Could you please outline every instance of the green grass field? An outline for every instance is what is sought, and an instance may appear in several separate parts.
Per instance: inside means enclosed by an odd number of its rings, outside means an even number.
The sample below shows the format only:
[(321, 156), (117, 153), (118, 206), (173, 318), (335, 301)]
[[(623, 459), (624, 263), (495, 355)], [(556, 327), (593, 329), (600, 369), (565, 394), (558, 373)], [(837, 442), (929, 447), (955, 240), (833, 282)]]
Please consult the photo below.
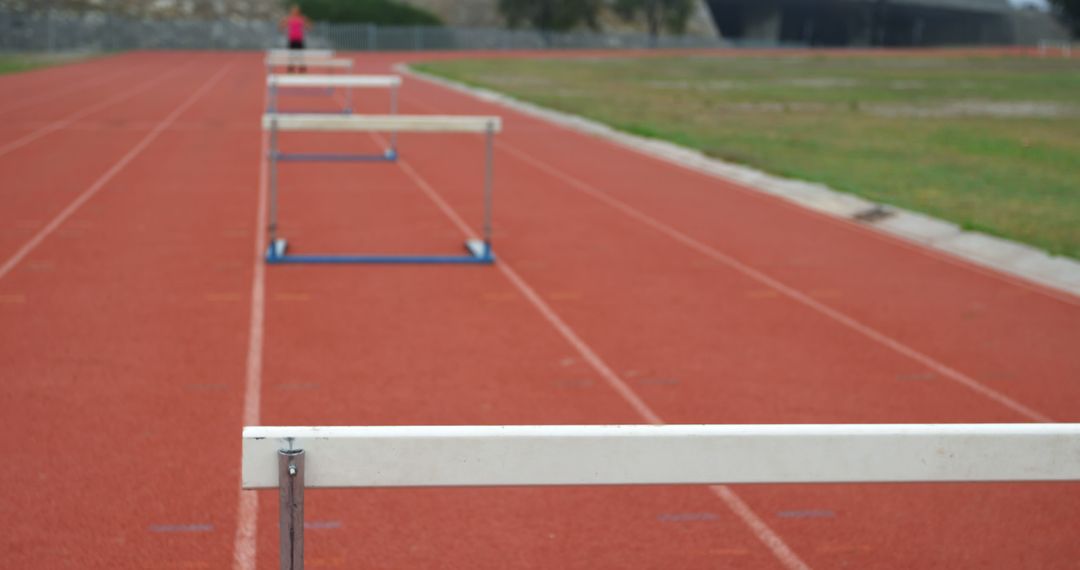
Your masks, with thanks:
[(854, 57), (792, 56), (717, 57), (707, 56), (626, 59), (532, 60), (465, 60), (422, 64), (419, 69), (470, 84), (491, 88), (540, 105), (585, 116), (635, 134), (664, 139), (701, 150), (710, 155), (785, 176), (818, 182), (880, 202), (929, 213), (973, 229), (1030, 243), (1057, 254), (1080, 258), (1080, 60), (1003, 57)]
[(73, 54), (69, 53), (53, 54), (0, 53), (0, 75), (27, 71), (44, 67), (62, 64), (85, 59), (92, 56), (83, 53)]

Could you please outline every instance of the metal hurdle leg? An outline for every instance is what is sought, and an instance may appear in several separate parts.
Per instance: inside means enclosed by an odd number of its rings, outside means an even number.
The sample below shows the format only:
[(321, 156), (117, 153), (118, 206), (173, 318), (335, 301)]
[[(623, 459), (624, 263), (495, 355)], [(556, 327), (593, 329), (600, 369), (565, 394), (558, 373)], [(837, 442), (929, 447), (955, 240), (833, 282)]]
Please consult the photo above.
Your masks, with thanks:
[[(346, 106), (344, 110), (345, 114), (350, 114), (353, 112), (354, 104), (354, 90), (351, 86), (346, 88)], [(351, 63), (347, 69), (346, 73), (350, 74), (353, 72), (354, 64), (355, 63)]]
[(277, 250), (278, 200), (278, 175), (277, 171), (278, 153), (278, 135), (277, 122), (275, 118), (271, 123), (268, 161), (270, 194), (268, 231), (269, 243), (269, 249), (268, 256), (274, 257)]
[(280, 570), (304, 570), (304, 474), (305, 456), (303, 450), (280, 450), (278, 454), (279, 460), (279, 519), (280, 533), (279, 538)]
[(487, 258), (491, 256), (492, 248), (492, 243), (493, 225), (492, 221), (493, 215), (493, 171), (494, 149), (494, 127), (489, 123), (485, 137), (485, 166), (484, 199), (485, 209), (483, 225), (484, 253), (483, 257)]
[(467, 240), (465, 246), (475, 259), (482, 263), (494, 263), (494, 258), (492, 246), (493, 232), (493, 172), (494, 150), (494, 125), (488, 124), (485, 136), (485, 154), (483, 200), (484, 204), (484, 215), (482, 229), (482, 236), (481, 240), (471, 239)]
[[(390, 90), (390, 111), (392, 115), (398, 115), (398, 86), (393, 86)], [(398, 156), (397, 143), (398, 134), (396, 130), (390, 132), (390, 148), (387, 155), (388, 158), (394, 159)]]

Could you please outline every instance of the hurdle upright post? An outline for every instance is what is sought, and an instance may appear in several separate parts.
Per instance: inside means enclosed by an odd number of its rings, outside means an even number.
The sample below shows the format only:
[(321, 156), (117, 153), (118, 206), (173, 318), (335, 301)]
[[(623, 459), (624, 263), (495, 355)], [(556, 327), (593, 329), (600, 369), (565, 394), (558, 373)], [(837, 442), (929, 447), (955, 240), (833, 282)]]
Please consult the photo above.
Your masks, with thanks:
[[(354, 90), (352, 86), (346, 87), (346, 105), (344, 111), (347, 114), (351, 114), (354, 109)], [(350, 75), (354, 72), (355, 62), (351, 62), (345, 73)]]
[(305, 459), (304, 450), (280, 450), (278, 454), (279, 462), (279, 510), (280, 530), (279, 545), (281, 570), (303, 570), (304, 566), (304, 471)]
[(491, 256), (492, 244), (493, 225), (492, 221), (493, 215), (493, 172), (494, 150), (494, 126), (490, 121), (486, 127), (485, 140), (485, 170), (484, 193), (484, 218), (483, 223), (484, 257)]
[(270, 247), (274, 247), (277, 237), (278, 207), (278, 175), (277, 170), (278, 148), (278, 136), (277, 119), (275, 118), (271, 123), (268, 155), (269, 167), (270, 205), (268, 229)]
[[(391, 97), (390, 106), (390, 111), (391, 115), (398, 115), (398, 92), (399, 86), (396, 85), (391, 87), (390, 99)], [(398, 134), (396, 130), (390, 132), (390, 150), (392, 155), (396, 157), (397, 155), (397, 140)]]
[(277, 109), (278, 89), (275, 81), (270, 81), (268, 88), (268, 108), (271, 113), (276, 113)]

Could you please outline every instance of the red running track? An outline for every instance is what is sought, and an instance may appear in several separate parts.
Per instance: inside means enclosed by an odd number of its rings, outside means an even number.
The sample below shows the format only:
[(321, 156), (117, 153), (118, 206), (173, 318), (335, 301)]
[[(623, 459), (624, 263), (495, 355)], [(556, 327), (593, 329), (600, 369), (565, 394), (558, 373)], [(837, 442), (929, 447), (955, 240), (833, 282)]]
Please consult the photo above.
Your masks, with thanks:
[[(239, 434), (242, 424), (415, 424), (1078, 421), (1080, 301), (692, 172), (410, 78), (402, 92), (405, 113), (498, 113), (507, 119), (496, 153), (496, 249), (501, 261), (496, 267), (264, 267), (260, 262), (262, 63), (258, 54), (133, 54), (1, 79), (0, 189), (0, 424), (15, 443), (0, 496), (0, 566), (7, 568), (250, 568), (276, 565), (276, 496), (239, 491)], [(874, 485), (334, 491), (309, 493), (308, 563), (311, 568), (933, 568), (1075, 568), (1080, 558), (1080, 485), (1015, 485)], [(282, 229), (298, 250), (457, 252), (464, 234), (480, 224), (481, 145), (475, 137), (412, 135), (401, 139), (402, 161), (395, 165), (284, 165)], [(284, 142), (296, 148), (377, 148), (372, 138), (295, 136)], [(383, 71), (407, 56), (358, 57), (362, 71)], [(364, 93), (364, 109), (383, 109), (383, 94)], [(68, 84), (83, 84), (77, 97), (54, 94)]]

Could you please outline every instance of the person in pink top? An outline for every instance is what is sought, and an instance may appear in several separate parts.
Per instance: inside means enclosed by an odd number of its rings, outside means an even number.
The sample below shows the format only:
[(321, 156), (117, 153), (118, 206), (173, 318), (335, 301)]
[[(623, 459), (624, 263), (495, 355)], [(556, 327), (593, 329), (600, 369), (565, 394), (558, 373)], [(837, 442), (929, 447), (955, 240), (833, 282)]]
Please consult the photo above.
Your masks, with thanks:
[[(290, 9), (289, 15), (282, 19), (279, 26), (282, 30), (286, 32), (288, 40), (288, 46), (290, 50), (301, 50), (305, 49), (305, 36), (307, 31), (310, 27), (310, 22), (301, 12), (299, 6), (294, 4)], [(305, 67), (301, 63), (300, 68), (301, 72), (306, 71)], [(293, 71), (293, 67), (291, 64), (288, 69), (289, 73)]]

